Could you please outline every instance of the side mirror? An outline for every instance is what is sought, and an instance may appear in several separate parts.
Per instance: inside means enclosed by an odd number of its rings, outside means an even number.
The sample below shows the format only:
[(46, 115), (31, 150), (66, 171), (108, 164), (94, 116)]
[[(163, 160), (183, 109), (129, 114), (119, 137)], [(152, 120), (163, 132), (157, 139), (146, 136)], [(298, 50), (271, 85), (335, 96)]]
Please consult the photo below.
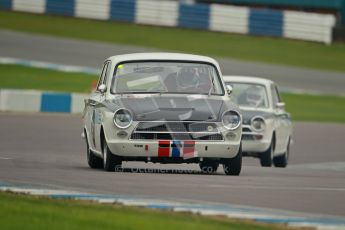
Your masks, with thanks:
[(285, 103), (283, 102), (279, 102), (277, 103), (276, 104), (276, 108), (279, 109), (285, 109)]
[(106, 89), (106, 85), (105, 84), (101, 84), (98, 88), (98, 91), (102, 93), (105, 93)]
[(227, 84), (226, 86), (226, 90), (229, 96), (231, 95), (233, 89), (232, 86)]

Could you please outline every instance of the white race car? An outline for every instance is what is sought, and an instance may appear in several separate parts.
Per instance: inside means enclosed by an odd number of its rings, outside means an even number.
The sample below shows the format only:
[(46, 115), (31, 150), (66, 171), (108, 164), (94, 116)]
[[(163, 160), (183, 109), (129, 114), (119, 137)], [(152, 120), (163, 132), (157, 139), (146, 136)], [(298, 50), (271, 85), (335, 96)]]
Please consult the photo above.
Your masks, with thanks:
[(276, 84), (270, 80), (254, 77), (232, 76), (224, 76), (225, 84), (231, 86), (233, 90), (231, 97), (234, 102), (239, 105), (243, 116), (242, 137), (242, 145), (243, 155), (257, 157), (260, 159), (261, 166), (266, 167), (271, 167), (273, 163), (277, 167), (286, 167), (288, 163), (290, 146), (292, 139), (292, 124), (290, 115), (285, 110), (285, 103), (281, 101), (281, 98)]
[(159, 163), (199, 163), (203, 171), (214, 172), (221, 163), (227, 175), (240, 175), (242, 160), (241, 142), (242, 130), (240, 108), (230, 100), (231, 88), (224, 85), (219, 65), (214, 59), (202, 56), (170, 53), (140, 53), (114, 56), (109, 58), (105, 61), (96, 91), (85, 101), (84, 118), (84, 130), (83, 135), (86, 140), (88, 165), (93, 168), (103, 167), (106, 171), (113, 171), (120, 168), (122, 161), (139, 161)]

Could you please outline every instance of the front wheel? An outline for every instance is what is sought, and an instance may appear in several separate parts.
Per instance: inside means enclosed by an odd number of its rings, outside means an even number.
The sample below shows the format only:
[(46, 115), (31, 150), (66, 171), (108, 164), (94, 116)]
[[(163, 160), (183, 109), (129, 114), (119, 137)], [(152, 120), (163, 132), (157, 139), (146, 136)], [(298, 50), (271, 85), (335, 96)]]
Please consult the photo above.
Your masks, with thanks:
[(205, 173), (212, 173), (216, 172), (219, 166), (219, 162), (215, 160), (205, 159), (203, 161), (199, 163), (199, 166), (202, 172)]
[(103, 164), (102, 163), (102, 159), (94, 154), (90, 148), (89, 146), (87, 134), (85, 130), (84, 129), (84, 133), (86, 144), (86, 150), (87, 158), (87, 162), (90, 168), (95, 168), (97, 169), (102, 168)]
[(284, 153), (284, 154), (274, 157), (273, 162), (275, 167), (283, 168), (287, 167), (288, 163), (290, 148), (290, 139), (289, 139), (287, 147), (285, 152)]
[(234, 158), (226, 159), (224, 159), (223, 164), (223, 168), (226, 175), (238, 176), (240, 174), (242, 166), (242, 149), (241, 144), (237, 154)]
[(262, 167), (271, 167), (273, 162), (274, 152), (274, 139), (272, 139), (271, 143), (267, 151), (264, 152), (260, 154), (260, 163)]
[(122, 162), (121, 158), (115, 155), (113, 155), (109, 148), (105, 139), (103, 141), (103, 166), (106, 172), (107, 171), (115, 171), (115, 169), (120, 169), (122, 164)]

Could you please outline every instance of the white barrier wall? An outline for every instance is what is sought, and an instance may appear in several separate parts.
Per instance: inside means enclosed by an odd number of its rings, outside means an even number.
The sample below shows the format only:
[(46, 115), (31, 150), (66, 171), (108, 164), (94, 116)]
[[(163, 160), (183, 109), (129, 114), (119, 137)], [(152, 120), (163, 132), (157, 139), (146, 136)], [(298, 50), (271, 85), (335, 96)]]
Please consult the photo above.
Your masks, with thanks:
[(185, 1), (151, 0), (0, 0), (0, 8), (36, 13), (43, 13), (94, 19), (103, 20), (113, 20), (131, 23), (198, 29), (262, 36), (281, 37), (311, 41), (322, 42), (329, 45), (332, 41), (332, 30), (335, 25), (336, 19), (334, 15), (293, 11), (288, 11), (234, 6), (215, 4), (189, 4)]
[(18, 11), (28, 12), (37, 13), (45, 13), (46, 7), (46, 0), (13, 0), (13, 10)]
[(146, 0), (137, 0), (136, 5), (136, 14), (135, 19), (136, 23), (143, 24), (155, 25), (168, 26), (177, 26), (178, 12), (178, 2), (172, 1), (168, 1)]
[(24, 90), (26, 91), (18, 90), (2, 90), (4, 89), (0, 90), (0, 110), (3, 111), (24, 112), (38, 112), (40, 111), (41, 99), (41, 93), (40, 93), (36, 91)]
[(89, 94), (71, 93), (49, 92), (45, 92), (34, 90), (26, 90), (4, 89), (0, 89), (0, 111), (15, 112), (53, 112), (76, 113), (82, 113), (84, 108), (84, 99), (88, 98)]
[(97, 0), (97, 4), (96, 5), (94, 0), (76, 0), (75, 4), (75, 16), (77, 17), (84, 18), (97, 19), (102, 20), (106, 20), (110, 19), (110, 1), (112, 0)]
[(332, 32), (331, 28), (335, 26), (335, 17), (332, 15), (327, 15), (312, 13), (306, 13), (291, 11), (284, 11), (284, 33), (283, 37), (295, 39), (298, 39), (314, 41), (321, 41), (329, 45), (332, 41)]
[(210, 30), (214, 31), (227, 32), (246, 34), (248, 33), (248, 26), (249, 8), (245, 7), (240, 7), (221, 5), (216, 4), (212, 4), (210, 12)]
[(88, 98), (89, 96), (90, 95), (86, 94), (73, 93), (71, 96), (72, 100), (71, 101), (71, 113), (79, 113), (83, 112), (84, 107), (85, 103), (84, 100)]

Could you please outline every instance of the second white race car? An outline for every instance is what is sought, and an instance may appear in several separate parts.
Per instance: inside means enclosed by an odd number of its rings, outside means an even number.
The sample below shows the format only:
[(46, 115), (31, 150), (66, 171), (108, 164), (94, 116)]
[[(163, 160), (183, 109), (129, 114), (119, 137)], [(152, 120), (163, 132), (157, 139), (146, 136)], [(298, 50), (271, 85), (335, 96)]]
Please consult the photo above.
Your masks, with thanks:
[(231, 97), (234, 102), (239, 105), (243, 115), (242, 138), (242, 147), (243, 155), (257, 157), (260, 159), (261, 166), (266, 167), (270, 167), (273, 165), (277, 167), (286, 167), (288, 163), (290, 147), (292, 140), (292, 123), (290, 114), (285, 111), (285, 103), (282, 101), (276, 84), (270, 80), (261, 78), (237, 76), (224, 76), (225, 84), (231, 86), (233, 90)]

